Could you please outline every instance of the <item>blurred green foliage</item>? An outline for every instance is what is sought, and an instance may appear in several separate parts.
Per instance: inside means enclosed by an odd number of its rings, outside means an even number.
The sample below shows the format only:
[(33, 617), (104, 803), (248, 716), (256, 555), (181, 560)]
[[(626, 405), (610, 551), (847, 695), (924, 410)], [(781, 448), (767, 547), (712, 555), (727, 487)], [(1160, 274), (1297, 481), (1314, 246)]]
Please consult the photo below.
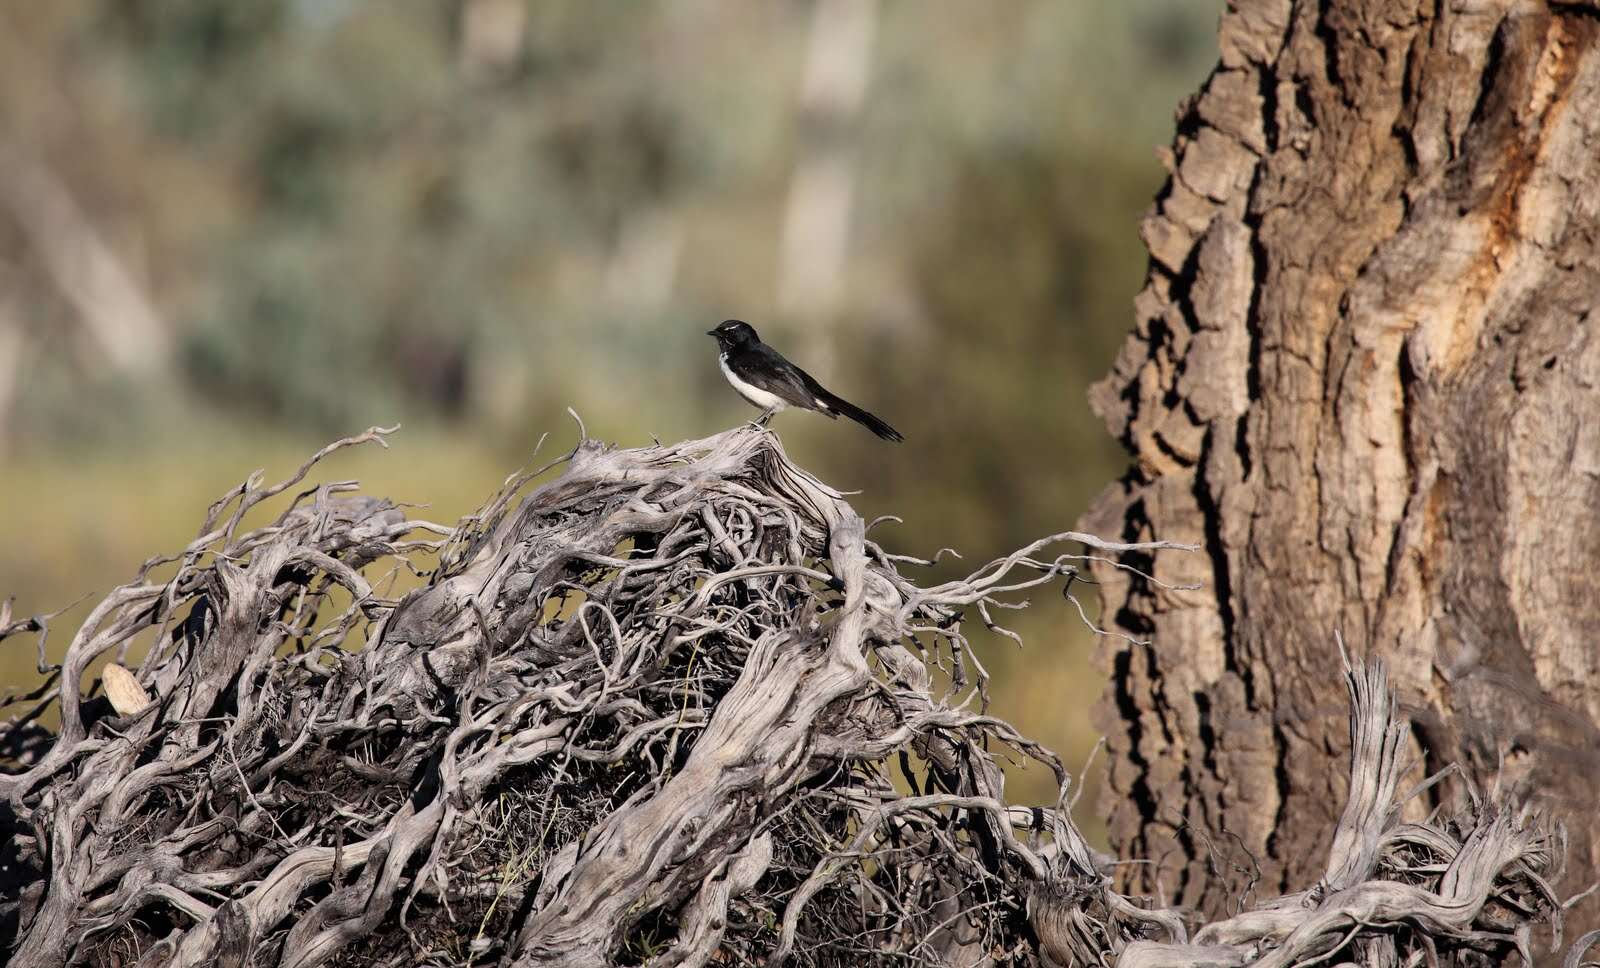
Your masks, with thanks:
[[(790, 413), (775, 421), (793, 456), (838, 486), (863, 489), (858, 508), (907, 519), (888, 540), (912, 552), (953, 545), (975, 565), (1039, 535), (1067, 529), (1123, 459), (1083, 401), (1125, 333), (1146, 260), (1135, 226), (1163, 176), (1152, 148), (1170, 139), (1171, 111), (1214, 62), (1215, 1), (874, 3), (865, 102), (847, 124), (818, 128), (801, 115), (814, 3), (455, 0), (0, 0), (0, 138), (53, 172), (149, 295), (172, 341), (160, 367), (128, 373), (107, 364), (22, 223), (0, 210), (0, 330), (21, 334), (9, 399), (0, 399), (0, 593), (17, 593), (19, 612), (44, 611), (126, 579), (141, 559), (182, 545), (210, 498), (260, 464), (279, 474), (331, 436), (404, 420), (398, 453), (360, 458), (367, 482), (401, 500), (434, 500), (440, 520), (466, 511), (524, 459), (541, 433), (571, 434), (564, 407), (577, 408), (594, 434), (630, 444), (704, 434), (754, 415), (720, 380), (705, 328), (737, 315), (843, 395), (887, 417), (909, 440), (891, 449), (851, 425)], [(1085, 712), (1099, 691), (1076, 622), (1052, 593), (1018, 621), (1032, 648), (1027, 674), (1009, 643), (989, 650), (1001, 708), (1076, 764), (1093, 739)], [(779, 309), (780, 241), (798, 159), (820, 138), (844, 139), (853, 179), (848, 256), (837, 308), (818, 318)], [(501, 37), (470, 21), (473, 7), (500, 17)], [(28, 657), (4, 655), (0, 679), (22, 674)]]

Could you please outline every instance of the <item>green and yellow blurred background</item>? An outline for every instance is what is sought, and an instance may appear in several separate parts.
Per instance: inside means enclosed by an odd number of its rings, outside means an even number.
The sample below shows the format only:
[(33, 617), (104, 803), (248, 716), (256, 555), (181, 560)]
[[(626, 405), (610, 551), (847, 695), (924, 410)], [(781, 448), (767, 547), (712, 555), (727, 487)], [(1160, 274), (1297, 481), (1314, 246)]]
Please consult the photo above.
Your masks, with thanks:
[[(405, 424), (392, 447), (338, 455), (318, 479), (360, 478), (370, 491), (431, 506), (426, 516), (446, 523), (477, 506), (549, 431), (556, 451), (571, 445), (570, 405), (594, 435), (630, 445), (704, 435), (755, 415), (720, 379), (708, 327), (739, 316), (835, 390), (890, 420), (908, 439), (891, 447), (852, 425), (791, 412), (774, 423), (793, 457), (854, 497), (860, 512), (906, 518), (880, 539), (911, 554), (952, 545), (973, 566), (1071, 523), (1124, 462), (1083, 399), (1120, 344), (1146, 264), (1136, 222), (1163, 178), (1154, 148), (1170, 140), (1174, 106), (1212, 67), (1218, 0), (768, 0), (0, 0), (0, 590), (22, 615), (54, 610), (129, 579), (143, 559), (184, 545), (212, 499), (257, 467), (281, 478), (324, 442), (375, 424)], [(1015, 618), (1029, 650), (984, 637), (998, 710), (1078, 766), (1095, 739), (1087, 714), (1102, 685), (1087, 659), (1089, 637), (1053, 590)], [(0, 645), (0, 688), (32, 679), (31, 641)], [(52, 623), (57, 655), (90, 605), (84, 602)], [(1014, 794), (1048, 800), (1047, 778), (1027, 774)]]

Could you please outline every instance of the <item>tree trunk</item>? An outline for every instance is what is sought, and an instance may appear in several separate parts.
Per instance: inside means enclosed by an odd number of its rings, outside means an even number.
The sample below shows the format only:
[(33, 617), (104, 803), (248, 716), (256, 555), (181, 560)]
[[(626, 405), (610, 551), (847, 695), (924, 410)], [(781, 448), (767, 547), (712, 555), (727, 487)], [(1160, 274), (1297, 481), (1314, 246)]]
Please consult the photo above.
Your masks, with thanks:
[[(1221, 20), (1219, 65), (1200, 93), (1180, 110), (1168, 181), (1142, 228), (1152, 258), (1133, 333), (1092, 402), (1138, 463), (1086, 516), (1085, 530), (1204, 543), (1209, 554), (1156, 561), (1157, 577), (1202, 588), (1154, 593), (1103, 584), (1107, 622), (1153, 640), (1147, 648), (1107, 637), (1101, 660), (1112, 679), (1098, 713), (1112, 753), (1106, 803), (1116, 850), (1154, 863), (1123, 868), (1133, 887), (1214, 912), (1252, 891), (1269, 896), (1322, 869), (1344, 793), (1347, 739), (1335, 632), (1355, 651), (1389, 658), (1424, 771), (1456, 761), (1472, 783), (1514, 789), (1566, 822), (1572, 838), (1562, 896), (1586, 888), (1600, 868), (1600, 513), (1600, 320), (1593, 319), (1600, 277), (1600, 4), (1450, 0), (1235, 0)], [(1569, 930), (1600, 923), (1600, 902), (1592, 895), (1569, 912)]]
[(873, 41), (879, 17), (877, 0), (815, 0), (799, 96), (800, 138), (783, 220), (776, 298), (781, 314), (806, 325), (809, 356), (823, 374), (834, 366), (836, 316), (844, 290), (858, 175), (858, 124), (872, 72)]

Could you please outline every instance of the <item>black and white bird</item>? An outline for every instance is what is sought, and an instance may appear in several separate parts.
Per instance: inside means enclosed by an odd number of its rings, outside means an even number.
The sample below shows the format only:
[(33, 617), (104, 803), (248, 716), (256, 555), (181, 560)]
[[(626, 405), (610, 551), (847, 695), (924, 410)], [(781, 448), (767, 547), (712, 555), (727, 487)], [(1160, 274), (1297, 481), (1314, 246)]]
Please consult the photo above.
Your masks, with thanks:
[(762, 425), (775, 413), (790, 406), (821, 413), (831, 418), (843, 415), (863, 425), (881, 438), (897, 442), (903, 440), (902, 435), (881, 419), (830, 392), (804, 371), (760, 340), (754, 328), (740, 320), (726, 320), (709, 332), (718, 342), (721, 370), (728, 381), (745, 400), (764, 411), (759, 421)]

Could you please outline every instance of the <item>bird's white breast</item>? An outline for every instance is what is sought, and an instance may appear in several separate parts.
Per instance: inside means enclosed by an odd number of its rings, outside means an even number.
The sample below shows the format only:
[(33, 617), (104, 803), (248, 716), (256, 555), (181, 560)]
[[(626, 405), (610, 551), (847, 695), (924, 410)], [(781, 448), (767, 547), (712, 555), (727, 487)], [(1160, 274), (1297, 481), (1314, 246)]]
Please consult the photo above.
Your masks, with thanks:
[(748, 383), (738, 377), (729, 365), (727, 353), (721, 353), (719, 357), (720, 367), (725, 377), (732, 386), (742, 397), (755, 406), (764, 409), (782, 410), (787, 406), (786, 401), (772, 393)]

